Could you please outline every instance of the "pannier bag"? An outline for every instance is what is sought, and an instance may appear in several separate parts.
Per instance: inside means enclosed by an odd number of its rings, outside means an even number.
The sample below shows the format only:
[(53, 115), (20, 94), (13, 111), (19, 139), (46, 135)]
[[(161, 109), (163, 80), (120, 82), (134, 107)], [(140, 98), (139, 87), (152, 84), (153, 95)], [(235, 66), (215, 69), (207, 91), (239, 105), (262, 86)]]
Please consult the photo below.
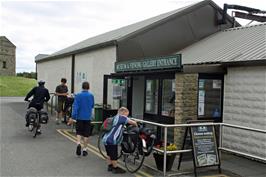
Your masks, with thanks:
[(38, 114), (37, 116), (38, 112), (37, 114), (37, 109), (33, 107), (31, 107), (27, 110), (26, 117), (26, 121), (30, 124), (32, 125), (33, 124), (36, 122), (37, 118)]
[(121, 144), (122, 150), (123, 152), (130, 153), (134, 152), (136, 148), (139, 134), (139, 128), (137, 127), (132, 126), (128, 126), (126, 130), (123, 133), (123, 139)]
[(123, 135), (123, 139), (121, 144), (122, 150), (123, 152), (128, 153), (133, 153), (135, 151), (136, 147), (137, 140), (138, 136), (137, 138), (138, 135), (135, 133), (130, 133), (124, 132)]
[(43, 111), (39, 111), (40, 121), (41, 124), (47, 124), (49, 119), (48, 114), (47, 112)]

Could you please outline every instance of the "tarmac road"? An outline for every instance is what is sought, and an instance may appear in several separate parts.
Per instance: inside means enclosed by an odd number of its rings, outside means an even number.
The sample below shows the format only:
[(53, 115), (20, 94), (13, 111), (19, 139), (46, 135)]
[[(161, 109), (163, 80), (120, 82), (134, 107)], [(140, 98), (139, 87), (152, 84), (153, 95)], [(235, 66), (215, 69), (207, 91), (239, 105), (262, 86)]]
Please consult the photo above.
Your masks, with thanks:
[(56, 126), (54, 120), (50, 120), (48, 124), (42, 126), (42, 135), (38, 136), (34, 139), (31, 132), (28, 131), (25, 126), (25, 122), (24, 118), (27, 105), (21, 97), (0, 97), (1, 119), (1, 166), (0, 170), (1, 176), (132, 176), (132, 174), (128, 173), (122, 175), (112, 174), (111, 172), (107, 172), (107, 166), (104, 160), (94, 154), (89, 152), (87, 157), (77, 157), (75, 154), (76, 145), (57, 132), (57, 129), (65, 125)]

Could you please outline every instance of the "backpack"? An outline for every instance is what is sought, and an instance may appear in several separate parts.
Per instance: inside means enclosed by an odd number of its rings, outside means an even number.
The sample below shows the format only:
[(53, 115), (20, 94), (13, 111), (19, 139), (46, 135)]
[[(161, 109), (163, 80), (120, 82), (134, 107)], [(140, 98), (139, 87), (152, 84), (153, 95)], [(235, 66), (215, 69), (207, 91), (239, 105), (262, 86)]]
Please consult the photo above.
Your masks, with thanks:
[(110, 118), (106, 118), (103, 123), (101, 127), (101, 130), (104, 132), (109, 132), (113, 127), (113, 123), (114, 117), (108, 117)]

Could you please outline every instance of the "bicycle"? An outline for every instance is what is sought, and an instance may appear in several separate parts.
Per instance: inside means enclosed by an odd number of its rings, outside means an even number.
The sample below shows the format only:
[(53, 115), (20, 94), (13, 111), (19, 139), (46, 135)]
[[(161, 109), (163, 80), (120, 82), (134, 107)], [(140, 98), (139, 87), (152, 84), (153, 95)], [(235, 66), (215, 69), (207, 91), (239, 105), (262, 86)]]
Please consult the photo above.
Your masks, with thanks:
[(140, 169), (143, 164), (145, 157), (150, 155), (153, 149), (153, 148), (156, 138), (154, 131), (152, 129), (144, 127), (144, 125), (139, 123), (137, 128), (135, 127), (129, 126), (126, 131), (123, 132), (123, 140), (121, 145), (122, 147), (122, 151), (124, 158), (125, 167), (129, 172), (134, 173)]
[[(26, 119), (29, 125), (28, 126), (28, 130), (31, 132), (33, 132), (33, 138), (36, 138), (37, 135), (40, 135), (40, 132), (38, 132), (38, 128), (39, 129), (41, 124), (47, 124), (48, 122), (48, 116), (47, 112), (46, 112), (42, 110), (37, 110), (36, 108), (32, 107), (31, 106), (28, 110), (26, 115)], [(28, 101), (29, 103), (31, 102), (29, 101)], [(35, 104), (38, 105), (38, 104), (39, 103)]]
[[(126, 126), (124, 131), (123, 132), (123, 138), (122, 142), (120, 146), (118, 146), (118, 159), (122, 157), (123, 157), (123, 161), (127, 170), (132, 173), (134, 173), (140, 169), (144, 161), (145, 157), (150, 155), (153, 149), (153, 146), (156, 138), (155, 134), (152, 129), (144, 127), (142, 124), (138, 123), (138, 127), (128, 126)], [(104, 145), (102, 141), (103, 135), (104, 137), (105, 132), (100, 132), (98, 139), (98, 147), (99, 151), (104, 158), (106, 159), (107, 157)]]

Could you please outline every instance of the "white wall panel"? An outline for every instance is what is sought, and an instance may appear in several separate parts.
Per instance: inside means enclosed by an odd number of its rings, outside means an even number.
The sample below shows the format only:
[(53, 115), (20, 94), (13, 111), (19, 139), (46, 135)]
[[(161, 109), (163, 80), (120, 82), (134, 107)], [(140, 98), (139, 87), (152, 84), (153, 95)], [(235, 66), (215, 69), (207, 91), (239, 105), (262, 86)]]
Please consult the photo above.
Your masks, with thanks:
[(48, 88), (49, 92), (55, 93), (55, 87), (61, 83), (61, 78), (66, 78), (69, 91), (70, 93), (71, 91), (71, 56), (67, 57), (66, 57), (58, 59), (46, 61), (39, 63), (37, 63), (37, 73), (38, 80), (45, 80), (46, 82), (45, 86)]
[[(114, 72), (114, 64), (116, 60), (116, 48), (117, 47), (113, 46), (112, 47), (108, 47), (76, 55), (75, 58), (75, 85), (74, 87), (75, 93), (79, 92), (81, 89), (81, 85), (83, 81), (88, 81), (90, 84), (91, 90), (94, 95), (95, 99), (95, 103), (102, 103), (103, 97), (103, 75), (105, 74), (109, 74)], [(110, 92), (107, 96), (112, 96)]]
[[(266, 130), (266, 66), (258, 67), (253, 67), (236, 67), (228, 68), (228, 72), (225, 76), (224, 85), (224, 104), (223, 121), (227, 123), (260, 129), (262, 130)], [(231, 149), (265, 158), (266, 158), (266, 134), (251, 132), (246, 130), (242, 130), (226, 127), (228, 128), (224, 128), (223, 143), (224, 146)]]

